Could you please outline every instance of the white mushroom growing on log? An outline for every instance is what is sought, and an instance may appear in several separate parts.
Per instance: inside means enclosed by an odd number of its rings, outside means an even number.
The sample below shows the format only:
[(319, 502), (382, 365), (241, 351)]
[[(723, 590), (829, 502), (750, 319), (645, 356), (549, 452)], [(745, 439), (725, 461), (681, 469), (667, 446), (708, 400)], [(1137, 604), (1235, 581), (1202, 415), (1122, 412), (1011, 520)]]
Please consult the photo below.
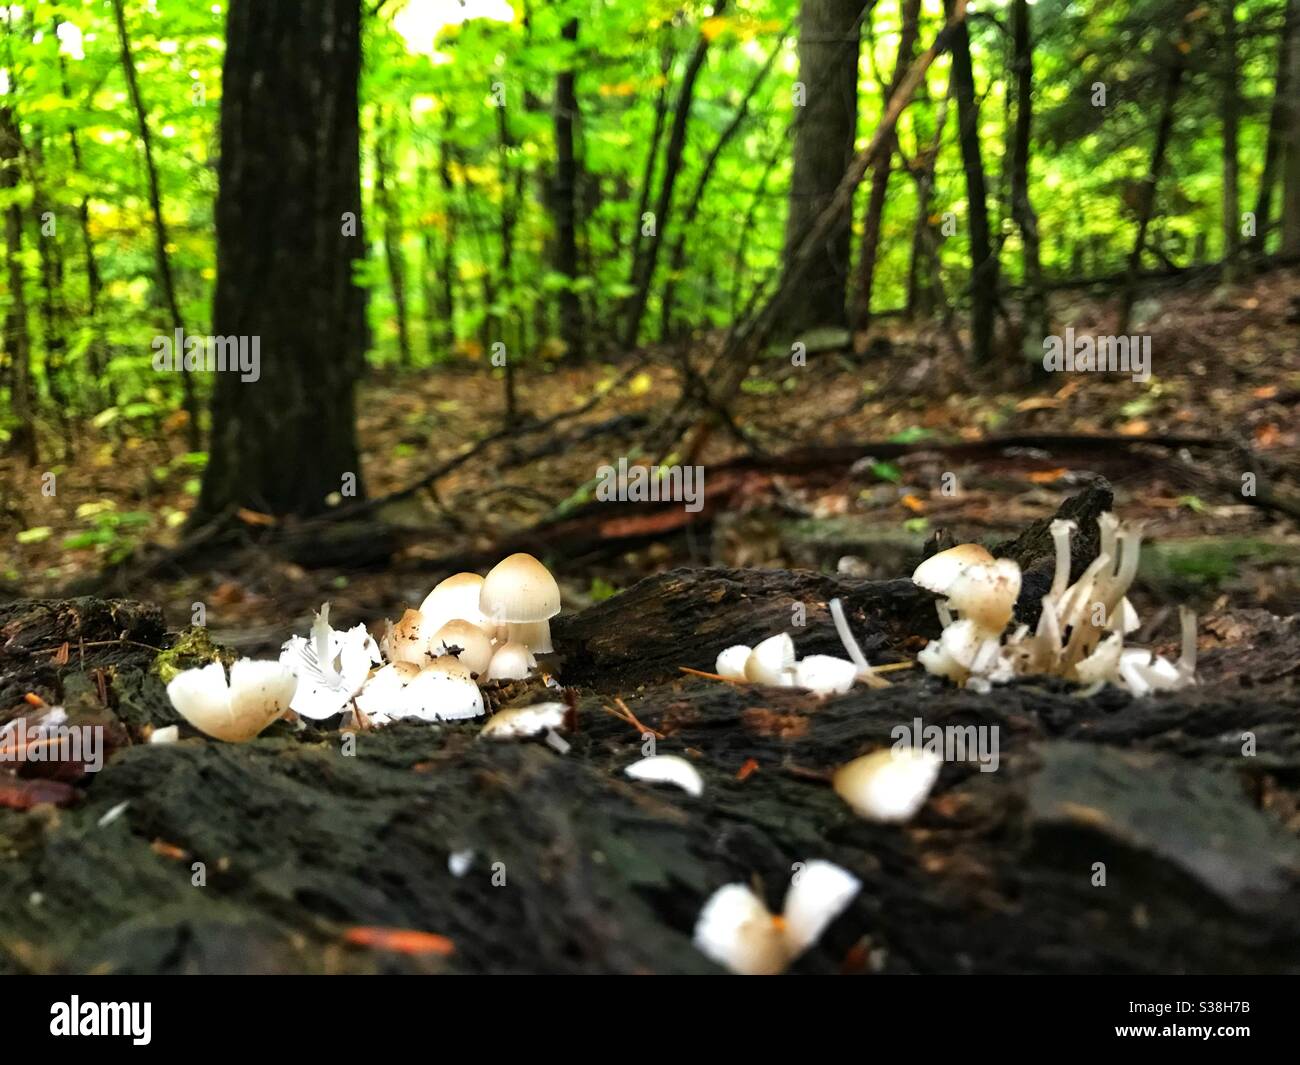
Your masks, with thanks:
[(977, 545), (961, 545), (924, 561), (913, 574), (914, 582), (946, 598), (938, 604), (944, 627), (939, 640), (930, 642), (917, 658), (927, 671), (984, 692), (1018, 675), (1059, 675), (1090, 686), (1111, 683), (1139, 696), (1156, 691), (1176, 690), (1195, 683), (1196, 647), (1196, 616), (1189, 608), (1181, 608), (1182, 655), (1176, 664), (1143, 648), (1124, 648), (1124, 637), (1139, 628), (1139, 619), (1126, 593), (1137, 576), (1141, 537), (1140, 526), (1121, 524), (1111, 513), (1099, 516), (1099, 554), (1074, 583), (1069, 583), (1071, 535), (1078, 529), (1074, 522), (1057, 520), (1050, 527), (1056, 553), (1053, 583), (1041, 600), (1040, 618), (1033, 635), (1025, 624), (1003, 638), (1020, 587), (1020, 571), (1015, 561), (985, 559), (988, 553)]

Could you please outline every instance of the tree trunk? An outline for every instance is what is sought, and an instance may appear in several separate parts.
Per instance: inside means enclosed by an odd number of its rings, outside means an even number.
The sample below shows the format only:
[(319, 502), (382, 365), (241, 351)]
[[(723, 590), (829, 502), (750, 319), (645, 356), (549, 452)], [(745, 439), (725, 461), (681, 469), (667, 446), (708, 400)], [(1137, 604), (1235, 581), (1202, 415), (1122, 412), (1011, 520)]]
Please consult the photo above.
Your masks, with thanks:
[(1124, 335), (1128, 333), (1132, 309), (1136, 296), (1136, 283), (1156, 203), (1159, 179), (1164, 168), (1168, 146), (1172, 133), (1175, 107), (1186, 67), (1189, 27), (1184, 11), (1181, 7), (1178, 12), (1178, 30), (1170, 50), (1164, 95), (1150, 165), (1142, 186), (1138, 208), (1137, 232), (1127, 266), (1127, 279), (1123, 289), (1117, 334)]
[[(622, 340), (627, 348), (635, 347), (647, 304), (659, 253), (671, 210), (674, 189), (680, 170), (696, 80), (704, 64), (709, 48), (709, 36), (701, 34), (688, 65), (677, 97), (672, 125), (665, 151), (664, 170), (654, 212), (654, 231), (640, 249), (641, 253), (633, 262), (631, 281), (633, 294), (629, 297)], [(713, 6), (713, 18), (724, 14), (727, 0), (719, 0)]]
[(1030, 9), (1027, 0), (1014, 0), (1012, 13), (1016, 88), (1016, 117), (1011, 170), (1012, 213), (1022, 236), (1024, 287), (1022, 332), (1024, 340), (1022, 354), (1026, 361), (1041, 372), (1042, 342), (1048, 331), (1048, 315), (1041, 268), (1038, 218), (1029, 196), (1029, 170), (1031, 151), (1033, 70), (1033, 41)]
[(213, 394), (211, 454), (197, 513), (211, 516), (236, 505), (279, 515), (307, 515), (325, 510), (329, 495), (352, 488), (364, 494), (355, 434), (354, 387), (364, 362), (364, 293), (352, 282), (353, 260), (364, 254), (360, 199), (357, 88), (360, 65), (360, 0), (318, 0), (310, 5), (283, 0), (233, 0), (229, 8), (221, 115), (222, 144), (216, 214), (218, 272), (213, 330), (221, 336), (260, 338), (260, 378), (245, 383), (238, 372), (217, 373)]
[[(153, 220), (154, 254), (157, 278), (174, 330), (184, 331), (168, 250), (169, 239), (163, 212), (158, 175), (153, 155), (151, 134), (146, 110), (140, 90), (121, 0), (112, 0), (123, 69), (136, 118), (148, 186), (148, 196)], [(188, 414), (187, 433), (191, 451), (202, 450), (202, 438), (199, 425), (199, 410), (193, 377), (182, 365), (181, 373), (184, 408)]]
[[(870, 323), (871, 302), (882, 222), (897, 135), (893, 134), (873, 165), (872, 178), (859, 255), (853, 323), (853, 328), (857, 331), (866, 330)], [(920, 0), (903, 0), (901, 7), (902, 24), (898, 52), (893, 74), (885, 93), (885, 105), (891, 99), (912, 60), (919, 34)]]
[(753, 99), (784, 47), (784, 33), (760, 70), (750, 84), (732, 118), (719, 136), (704, 162), (680, 222), (676, 227), (677, 234), (669, 259), (669, 279), (666, 283), (662, 299), (660, 337), (665, 341), (671, 337), (678, 278), (685, 264), (687, 241), (702, 204), (704, 196), (722, 153), (745, 122)]
[(439, 179), (442, 191), (446, 224), (445, 237), (442, 248), (442, 279), (440, 311), (446, 323), (445, 334), (448, 351), (454, 345), (457, 338), (456, 325), (456, 279), (457, 269), (456, 246), (458, 232), (453, 179), (450, 166), (451, 158), (449, 138), (454, 128), (454, 117), (449, 109), (445, 115), (443, 136), (439, 143), (438, 166)]
[(906, 303), (906, 313), (909, 319), (932, 317), (946, 301), (939, 272), (939, 264), (935, 251), (937, 243), (931, 217), (935, 173), (947, 118), (951, 88), (950, 83), (938, 105), (933, 140), (923, 150), (918, 135), (917, 158), (913, 172), (916, 189), (917, 211), (910, 251)]
[[(32, 466), (39, 461), (31, 370), (31, 350), (22, 255), (23, 208), (14, 200), (5, 211), (6, 259), (9, 303), (4, 322), (4, 345), (10, 360), (10, 394), (16, 425), (8, 447)], [(0, 189), (10, 192), (18, 187), (21, 179), (21, 137), (12, 109), (0, 107)]]
[(1290, 51), (1291, 40), (1300, 27), (1300, 4), (1292, 2), (1288, 4), (1279, 38), (1275, 76), (1275, 86), (1270, 116), (1265, 155), (1265, 160), (1255, 206), (1255, 235), (1251, 243), (1252, 250), (1258, 254), (1263, 253), (1269, 234), (1273, 192), (1279, 169), (1283, 162), (1287, 133)]
[(1240, 274), (1240, 239), (1241, 229), (1238, 148), (1239, 113), (1238, 88), (1239, 68), (1237, 50), (1236, 0), (1221, 0), (1223, 69), (1222, 73), (1223, 93), (1222, 102), (1223, 196), (1222, 202), (1224, 245), (1223, 280), (1226, 284), (1236, 282)]
[[(856, 131), (860, 19), (866, 6), (862, 0), (802, 0), (800, 11), (799, 78), (806, 96), (796, 127), (784, 257), (786, 274), (790, 274), (802, 239), (831, 200), (852, 158)], [(841, 218), (810, 262), (803, 268), (800, 299), (789, 308), (782, 330), (793, 336), (819, 326), (845, 328), (849, 325), (846, 302), (851, 253), (851, 217)]]
[[(557, 75), (554, 108), (554, 129), (557, 158), (552, 198), (556, 229), (555, 244), (555, 269), (568, 279), (569, 285), (559, 293), (559, 327), (568, 360), (579, 361), (584, 358), (585, 329), (580, 297), (572, 287), (579, 275), (577, 236), (577, 179), (578, 169), (574, 143), (574, 129), (578, 114), (575, 71), (571, 62)], [(571, 43), (578, 41), (579, 21), (571, 18), (563, 27), (562, 39)]]
[(1282, 223), (1282, 237), (1280, 250), (1283, 255), (1300, 255), (1300, 0), (1290, 0), (1288, 11), (1291, 28), (1288, 44), (1288, 62), (1287, 93), (1289, 116), (1286, 126), (1287, 131), (1286, 158), (1283, 174)]
[[(959, 135), (968, 201), (971, 275), (969, 288), (971, 304), (971, 364), (976, 367), (986, 366), (992, 359), (999, 265), (992, 246), (987, 210), (986, 180), (980, 143), (978, 104), (976, 97), (968, 27), (964, 19), (955, 28), (952, 46), (952, 68), (953, 90), (957, 103)], [(955, 0), (945, 0), (945, 10), (951, 16)]]
[(386, 132), (381, 129), (375, 135), (375, 196), (382, 219), (384, 254), (394, 303), (400, 367), (404, 369), (411, 367), (412, 359), (406, 291), (406, 269), (402, 246), (403, 236), (400, 208), (391, 192), (392, 175), (390, 169), (392, 158)]

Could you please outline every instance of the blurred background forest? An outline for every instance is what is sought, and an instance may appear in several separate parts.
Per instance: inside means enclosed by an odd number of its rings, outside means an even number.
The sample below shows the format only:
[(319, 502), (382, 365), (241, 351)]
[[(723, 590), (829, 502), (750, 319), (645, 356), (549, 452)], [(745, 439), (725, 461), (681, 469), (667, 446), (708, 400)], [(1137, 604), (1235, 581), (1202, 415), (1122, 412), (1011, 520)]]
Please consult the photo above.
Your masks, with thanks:
[[(685, 559), (898, 572), (937, 528), (982, 534), (1046, 513), (1085, 476), (1104, 472), (1165, 532), (1193, 538), (1186, 551), (1155, 562), (1176, 585), (1295, 608), (1279, 562), (1294, 547), (1300, 182), (1300, 5), (1294, 0), (878, 0), (715, 1), (317, 0), (313, 3), (68, 0), (7, 6), (0, 22), (0, 208), (4, 215), (0, 437), (0, 578), (12, 594), (94, 584), (103, 566), (135, 596), (222, 604), (231, 618), (353, 594), (370, 614), (505, 541), (585, 564), (571, 597), (600, 599), (645, 570)], [(619, 458), (703, 463), (711, 500), (701, 516), (666, 509), (588, 521), (596, 468)], [(1152, 376), (1044, 374), (1043, 338), (1066, 330), (1152, 336)], [(188, 334), (261, 337), (261, 377), (155, 371), (154, 339)]]

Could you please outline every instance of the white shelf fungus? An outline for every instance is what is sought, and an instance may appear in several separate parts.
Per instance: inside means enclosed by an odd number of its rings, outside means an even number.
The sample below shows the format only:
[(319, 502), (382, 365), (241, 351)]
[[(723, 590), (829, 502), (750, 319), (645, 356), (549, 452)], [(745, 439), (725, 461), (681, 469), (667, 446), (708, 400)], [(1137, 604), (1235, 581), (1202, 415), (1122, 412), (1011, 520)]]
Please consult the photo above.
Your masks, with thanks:
[(799, 956), (815, 943), (832, 921), (841, 914), (861, 889), (860, 881), (842, 868), (825, 861), (810, 861), (796, 872), (785, 897), (782, 916), (773, 915), (751, 888), (738, 882), (719, 889), (706, 902), (695, 925), (694, 940), (698, 949), (714, 961), (741, 975), (773, 975), (781, 973)]
[(181, 672), (166, 686), (169, 699), (183, 718), (197, 729), (214, 738), (229, 742), (242, 742), (254, 738), (289, 709), (299, 681), (290, 669), (278, 662), (240, 659), (231, 667), (228, 681), (224, 666), (219, 662)]
[(695, 797), (702, 795), (704, 787), (703, 779), (694, 765), (681, 756), (673, 755), (659, 755), (642, 759), (626, 767), (625, 774), (631, 778), (649, 782), (673, 784)]
[(887, 748), (853, 760), (837, 770), (833, 778), (834, 791), (862, 818), (879, 822), (900, 822), (908, 820), (921, 809), (937, 779), (942, 763), (940, 758), (933, 752), (904, 747), (899, 749)]

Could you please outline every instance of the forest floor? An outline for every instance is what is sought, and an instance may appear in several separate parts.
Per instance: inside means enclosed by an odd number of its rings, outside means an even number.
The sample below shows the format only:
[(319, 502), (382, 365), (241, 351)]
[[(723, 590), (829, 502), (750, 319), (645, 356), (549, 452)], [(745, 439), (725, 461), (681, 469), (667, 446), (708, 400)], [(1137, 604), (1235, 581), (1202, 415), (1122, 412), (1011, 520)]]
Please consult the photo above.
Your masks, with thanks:
[[(557, 567), (573, 608), (599, 600), (647, 575), (683, 563), (804, 567), (876, 577), (905, 575), (932, 532), (991, 542), (1048, 513), (1094, 474), (1104, 474), (1116, 487), (1117, 509), (1126, 520), (1142, 519), (1157, 550), (1148, 551), (1142, 582), (1149, 602), (1190, 601), (1201, 608), (1255, 605), (1284, 616), (1300, 610), (1296, 522), (1242, 497), (1242, 457), (1226, 450), (1198, 474), (1169, 454), (1106, 448), (1087, 454), (1028, 446), (954, 459), (929, 446), (1012, 435), (1101, 434), (1117, 438), (1199, 436), (1249, 447), (1260, 464), (1259, 479), (1293, 492), (1300, 487), (1300, 326), (1288, 321), (1300, 277), (1280, 270), (1229, 293), (1201, 284), (1167, 284), (1141, 301), (1134, 331), (1152, 335), (1152, 378), (1138, 383), (1125, 374), (1055, 374), (1043, 384), (1010, 386), (970, 377), (941, 329), (882, 319), (867, 354), (813, 353), (801, 368), (779, 352), (758, 365), (731, 413), (768, 450), (868, 441), (911, 443), (910, 453), (821, 473), (747, 477), (700, 531), (681, 525), (655, 542)], [(442, 478), (435, 488), (384, 508), (380, 517), (408, 531), (394, 564), (379, 570), (307, 568), (270, 552), (248, 554), (128, 590), (132, 598), (160, 602), (171, 628), (188, 624), (192, 603), (205, 602), (214, 634), (248, 652), (272, 650), (328, 597), (342, 615), (376, 622), (419, 600), (442, 574), (439, 561), (483, 550), (585, 500), (600, 465), (651, 460), (636, 451), (643, 429), (564, 447), (556, 454), (512, 468), (505, 445)], [(195, 498), (200, 471), (186, 455), (183, 420), (132, 422), (124, 418), (67, 432), (68, 452), (48, 464), (58, 480), (54, 496), (40, 493), (41, 473), (8, 460), (0, 465), (0, 578), (16, 594), (52, 594), (144, 543), (174, 544)], [(364, 485), (371, 496), (394, 492), (502, 424), (501, 372), (466, 364), (371, 380), (358, 400)], [(530, 417), (548, 417), (604, 397), (570, 426), (594, 425), (615, 415), (641, 414), (650, 425), (678, 399), (677, 351), (651, 351), (634, 360), (517, 373), (521, 407)], [(1103, 335), (1114, 328), (1113, 302), (1058, 292), (1052, 320)], [(741, 453), (734, 439), (717, 431), (696, 458), (708, 473)], [(698, 369), (717, 339), (705, 336), (689, 354)]]

